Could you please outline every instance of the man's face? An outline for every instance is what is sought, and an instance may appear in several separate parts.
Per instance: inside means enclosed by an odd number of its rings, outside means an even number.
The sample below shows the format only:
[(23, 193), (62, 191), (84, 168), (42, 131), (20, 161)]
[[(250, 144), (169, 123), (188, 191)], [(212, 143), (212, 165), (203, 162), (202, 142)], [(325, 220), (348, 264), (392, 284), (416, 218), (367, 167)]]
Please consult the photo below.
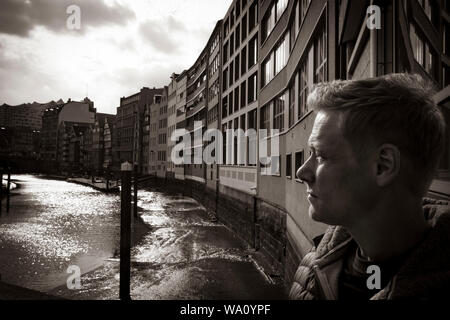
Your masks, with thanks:
[(310, 204), (309, 213), (311, 219), (331, 225), (351, 226), (359, 219), (364, 219), (365, 213), (369, 211), (370, 207), (374, 202), (375, 188), (376, 184), (371, 174), (373, 170), (369, 159), (358, 160), (350, 144), (344, 137), (339, 126), (339, 117), (337, 113), (320, 111), (317, 115), (309, 141), (309, 146), (311, 150), (311, 156), (297, 172), (297, 177), (305, 182), (307, 186), (308, 200)]

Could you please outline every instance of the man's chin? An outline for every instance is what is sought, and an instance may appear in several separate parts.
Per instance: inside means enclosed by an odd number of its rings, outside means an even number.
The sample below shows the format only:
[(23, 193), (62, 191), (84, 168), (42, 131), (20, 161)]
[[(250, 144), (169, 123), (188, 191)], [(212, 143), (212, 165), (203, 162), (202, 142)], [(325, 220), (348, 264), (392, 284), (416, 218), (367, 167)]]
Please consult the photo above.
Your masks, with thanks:
[(327, 223), (324, 218), (320, 211), (319, 211), (315, 209), (310, 205), (309, 210), (309, 215), (310, 219), (316, 222), (324, 223), (328, 224)]

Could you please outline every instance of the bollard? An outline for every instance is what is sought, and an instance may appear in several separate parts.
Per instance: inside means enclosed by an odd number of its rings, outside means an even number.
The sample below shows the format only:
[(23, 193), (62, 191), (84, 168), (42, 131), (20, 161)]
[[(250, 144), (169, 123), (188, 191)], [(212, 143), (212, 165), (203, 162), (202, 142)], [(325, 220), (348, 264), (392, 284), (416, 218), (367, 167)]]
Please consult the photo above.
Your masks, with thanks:
[(120, 300), (128, 301), (131, 300), (130, 293), (130, 269), (131, 265), (130, 261), (131, 241), (131, 177), (132, 165), (126, 161), (121, 167), (121, 224), (120, 253)]
[(135, 219), (137, 216), (137, 205), (138, 193), (137, 195), (138, 189), (138, 183), (137, 178), (138, 180), (138, 175), (137, 170), (138, 172), (138, 167), (136, 163), (134, 166), (134, 199), (133, 204), (134, 202), (133, 212)]
[(10, 188), (11, 176), (11, 172), (9, 169), (8, 173), (7, 188), (6, 193), (7, 197), (6, 208), (6, 212), (9, 213), (10, 207)]
[(3, 188), (3, 173), (4, 172), (0, 171), (0, 216), (2, 213), (2, 204)]

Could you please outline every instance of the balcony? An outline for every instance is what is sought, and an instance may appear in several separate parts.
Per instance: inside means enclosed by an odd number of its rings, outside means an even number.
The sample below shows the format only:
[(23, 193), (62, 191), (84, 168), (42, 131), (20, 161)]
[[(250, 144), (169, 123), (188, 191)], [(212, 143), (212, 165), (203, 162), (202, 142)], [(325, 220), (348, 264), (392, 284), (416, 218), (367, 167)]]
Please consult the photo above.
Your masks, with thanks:
[(187, 97), (187, 104), (188, 104), (197, 97), (200, 92), (205, 89), (206, 81), (205, 81), (194, 91), (189, 95)]
[(206, 102), (204, 98), (202, 101), (186, 112), (186, 118), (188, 118), (194, 115), (201, 110), (206, 106)]

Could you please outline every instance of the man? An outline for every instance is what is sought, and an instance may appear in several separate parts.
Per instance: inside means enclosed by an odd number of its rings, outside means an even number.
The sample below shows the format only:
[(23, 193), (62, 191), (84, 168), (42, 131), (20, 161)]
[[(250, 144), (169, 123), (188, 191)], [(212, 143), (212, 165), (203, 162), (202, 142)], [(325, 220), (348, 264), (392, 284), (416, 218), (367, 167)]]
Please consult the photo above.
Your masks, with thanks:
[[(310, 157), (298, 171), (297, 176), (307, 187), (310, 217), (314, 220), (330, 225), (324, 236), (315, 241), (316, 247), (304, 257), (295, 275), (290, 294), (290, 299), (424, 299), (450, 297), (450, 215), (446, 206), (436, 207), (436, 201), (423, 199), (435, 175), (440, 157), (444, 149), (445, 125), (442, 114), (432, 100), (433, 92), (426, 81), (419, 76), (406, 74), (394, 74), (387, 76), (357, 81), (337, 81), (317, 85), (308, 98), (308, 104), (318, 113), (309, 139)], [(449, 205), (444, 200), (440, 204)]]

